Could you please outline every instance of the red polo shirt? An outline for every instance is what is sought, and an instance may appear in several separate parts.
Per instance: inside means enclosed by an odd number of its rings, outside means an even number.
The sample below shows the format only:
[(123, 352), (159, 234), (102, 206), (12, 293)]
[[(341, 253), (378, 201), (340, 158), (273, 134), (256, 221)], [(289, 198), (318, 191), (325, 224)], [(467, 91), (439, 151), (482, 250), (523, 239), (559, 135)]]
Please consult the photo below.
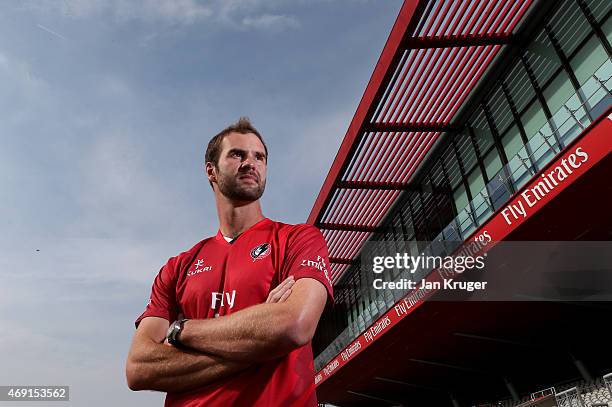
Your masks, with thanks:
[[(170, 259), (155, 278), (149, 303), (145, 311), (136, 321), (136, 326), (145, 317), (154, 316), (164, 318), (171, 322), (177, 319), (179, 313), (190, 319), (202, 319), (231, 314), (247, 307), (265, 302), (270, 291), (291, 274), (296, 280), (306, 277), (318, 280), (327, 288), (329, 304), (333, 301), (333, 293), (328, 274), (328, 254), (326, 244), (319, 230), (309, 225), (289, 225), (264, 219), (251, 227), (230, 243), (226, 241), (219, 231), (215, 237), (203, 240), (187, 251)], [(314, 382), (313, 356), (310, 344), (290, 352), (287, 356), (254, 366), (241, 373), (196, 390), (184, 393), (167, 393), (165, 406), (270, 406), (317, 406)]]

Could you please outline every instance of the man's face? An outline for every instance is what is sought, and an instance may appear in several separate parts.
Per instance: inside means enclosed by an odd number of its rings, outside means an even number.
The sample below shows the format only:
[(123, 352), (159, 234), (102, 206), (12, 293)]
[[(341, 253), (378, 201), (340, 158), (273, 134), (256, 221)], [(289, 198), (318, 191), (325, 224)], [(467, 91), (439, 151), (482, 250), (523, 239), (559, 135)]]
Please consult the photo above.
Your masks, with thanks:
[(219, 190), (224, 196), (235, 201), (254, 201), (259, 199), (264, 192), (266, 181), (266, 169), (267, 159), (264, 146), (257, 136), (251, 133), (244, 134), (232, 132), (223, 138), (221, 153), (219, 158), (218, 167), (213, 169)]

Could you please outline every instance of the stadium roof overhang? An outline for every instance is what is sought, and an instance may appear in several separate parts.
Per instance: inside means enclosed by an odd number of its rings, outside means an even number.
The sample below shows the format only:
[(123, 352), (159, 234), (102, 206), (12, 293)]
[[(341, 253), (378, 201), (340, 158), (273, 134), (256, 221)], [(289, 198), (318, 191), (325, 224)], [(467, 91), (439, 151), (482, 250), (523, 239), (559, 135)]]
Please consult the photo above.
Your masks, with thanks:
[[(570, 380), (579, 380), (581, 372), (575, 360), (581, 360), (593, 374), (599, 375), (609, 372), (612, 361), (612, 353), (605, 351), (610, 340), (601, 331), (601, 322), (609, 319), (612, 303), (603, 301), (548, 301), (535, 298), (529, 301), (517, 291), (516, 301), (450, 301), (433, 297), (413, 308), (404, 310), (401, 319), (391, 317), (400, 314), (392, 307), (376, 321), (389, 322), (374, 337), (366, 338), (367, 329), (318, 372), (317, 394), (319, 401), (344, 406), (451, 406), (451, 397), (463, 405), (474, 405), (487, 400), (491, 403), (511, 397), (510, 386), (521, 396)], [(508, 225), (499, 211), (477, 231), (489, 230), (494, 241), (609, 241), (612, 225), (608, 199), (591, 199), (585, 207), (585, 196), (612, 196), (612, 185), (609, 181), (612, 165), (612, 123), (612, 106), (595, 121), (547, 166), (542, 169), (543, 173), (558, 165), (573, 151), (582, 148), (593, 156), (588, 169), (573, 178), (525, 219), (524, 223)], [(515, 279), (532, 272), (533, 258), (523, 258), (519, 267), (509, 266), (508, 273)], [(520, 191), (533, 187), (540, 177), (537, 173), (533, 180)], [(582, 290), (571, 285), (565, 287), (574, 292)], [(487, 255), (495, 256), (495, 246)]]
[(332, 280), (335, 284), (348, 268), (363, 245), (378, 228), (392, 206), (403, 191), (410, 189), (413, 176), (434, 144), (446, 134), (455, 130), (454, 122), (461, 107), (477, 85), (504, 45), (511, 43), (515, 29), (531, 5), (532, 0), (461, 1), (451, 0), (434, 1), (405, 0), (338, 152), (307, 220), (321, 229), (329, 248)]

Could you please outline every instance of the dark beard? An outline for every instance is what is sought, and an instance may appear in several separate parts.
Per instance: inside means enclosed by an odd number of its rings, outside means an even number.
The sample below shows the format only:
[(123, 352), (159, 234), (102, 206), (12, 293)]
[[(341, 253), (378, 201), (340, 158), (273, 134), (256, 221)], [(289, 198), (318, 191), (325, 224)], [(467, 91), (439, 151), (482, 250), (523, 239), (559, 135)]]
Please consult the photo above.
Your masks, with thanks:
[(256, 201), (261, 197), (265, 189), (265, 181), (257, 186), (249, 187), (240, 186), (237, 182), (237, 178), (220, 173), (219, 173), (217, 185), (222, 194), (231, 200), (236, 201)]

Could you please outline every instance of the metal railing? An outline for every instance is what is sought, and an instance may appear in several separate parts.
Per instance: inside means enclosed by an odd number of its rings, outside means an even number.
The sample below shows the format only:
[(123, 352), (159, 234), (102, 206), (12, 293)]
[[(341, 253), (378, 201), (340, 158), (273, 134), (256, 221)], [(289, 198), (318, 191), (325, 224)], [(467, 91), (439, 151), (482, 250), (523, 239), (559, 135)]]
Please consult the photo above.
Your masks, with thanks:
[(562, 392), (556, 393), (555, 397), (558, 407), (585, 407), (577, 387), (573, 387), (569, 389)]
[(530, 395), (530, 399), (533, 400), (539, 399), (550, 395), (555, 395), (556, 391), (554, 387), (550, 387), (536, 392), (534, 392)]
[[(570, 143), (592, 122), (591, 117), (597, 117), (612, 104), (612, 60), (606, 60), (576, 93), (572, 94), (555, 114), (528, 141), (506, 165), (502, 167), (483, 189), (474, 197), (426, 248), (420, 252), (426, 255), (441, 256), (450, 254), (461, 245), (468, 236), (486, 221), (499, 208), (507, 203), (512, 195), (524, 185)], [(377, 290), (375, 297), (345, 330), (322, 352), (315, 358), (315, 371), (320, 370), (379, 317), (407, 294), (409, 290)], [(418, 282), (429, 274), (433, 269), (420, 269), (414, 273), (403, 271), (393, 280), (398, 281), (402, 278)]]

